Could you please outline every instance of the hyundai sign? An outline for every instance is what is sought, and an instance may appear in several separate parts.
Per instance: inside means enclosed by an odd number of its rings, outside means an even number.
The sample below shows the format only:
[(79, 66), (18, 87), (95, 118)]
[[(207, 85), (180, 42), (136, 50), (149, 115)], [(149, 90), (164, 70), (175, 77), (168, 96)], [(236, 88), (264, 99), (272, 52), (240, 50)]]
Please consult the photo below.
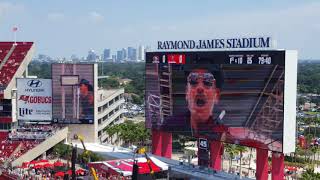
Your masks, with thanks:
[(43, 121), (52, 121), (52, 90), (51, 79), (41, 79), (21, 78), (17, 80), (17, 114), (18, 120), (22, 120)]

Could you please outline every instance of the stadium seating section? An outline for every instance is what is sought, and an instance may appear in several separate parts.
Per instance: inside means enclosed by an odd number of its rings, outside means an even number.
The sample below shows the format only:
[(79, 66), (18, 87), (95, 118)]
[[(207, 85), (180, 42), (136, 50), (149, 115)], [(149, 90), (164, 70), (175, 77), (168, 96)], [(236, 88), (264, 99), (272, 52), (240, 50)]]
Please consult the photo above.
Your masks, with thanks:
[(11, 81), (15, 78), (14, 76), (18, 69), (21, 64), (25, 58), (28, 52), (31, 48), (33, 44), (33, 42), (0, 42), (0, 99), (3, 98), (3, 92), (4, 90)]

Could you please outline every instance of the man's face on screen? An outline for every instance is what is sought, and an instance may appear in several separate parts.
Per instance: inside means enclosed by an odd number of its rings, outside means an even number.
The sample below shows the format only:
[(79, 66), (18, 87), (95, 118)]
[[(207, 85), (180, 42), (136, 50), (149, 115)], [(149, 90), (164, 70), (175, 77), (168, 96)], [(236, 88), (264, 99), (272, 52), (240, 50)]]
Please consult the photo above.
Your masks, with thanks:
[(212, 115), (212, 112), (214, 105), (218, 100), (218, 91), (216, 88), (216, 82), (214, 77), (213, 74), (203, 69), (199, 69), (192, 71), (188, 76), (188, 82), (186, 92), (186, 99), (188, 103), (188, 107), (191, 113), (198, 116), (202, 118), (207, 118)]
[(81, 84), (80, 87), (80, 91), (81, 95), (87, 95), (88, 93), (88, 88), (85, 84)]

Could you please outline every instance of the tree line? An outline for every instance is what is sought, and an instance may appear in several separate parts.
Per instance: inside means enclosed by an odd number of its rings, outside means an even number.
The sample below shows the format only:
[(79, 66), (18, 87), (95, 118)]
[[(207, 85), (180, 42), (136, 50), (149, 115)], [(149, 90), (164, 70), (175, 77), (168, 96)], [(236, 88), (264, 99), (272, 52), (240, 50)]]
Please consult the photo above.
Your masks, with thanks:
[(311, 93), (320, 94), (320, 61), (303, 61), (298, 63), (298, 75), (297, 79), (298, 89), (298, 93)]
[[(119, 78), (128, 78), (133, 81), (124, 87), (127, 92), (136, 94), (141, 97), (144, 97), (145, 83), (144, 79), (145, 75), (145, 63), (105, 63), (101, 64), (100, 62), (99, 67), (99, 75), (111, 76), (110, 78), (102, 82), (102, 86), (107, 87), (111, 87), (115, 88), (120, 86), (116, 79)], [(298, 66), (298, 77), (297, 81), (298, 85), (298, 93), (320, 93), (320, 61), (299, 61)], [(40, 78), (51, 78), (51, 63), (47, 62), (32, 61), (29, 66), (29, 74), (38, 76)]]

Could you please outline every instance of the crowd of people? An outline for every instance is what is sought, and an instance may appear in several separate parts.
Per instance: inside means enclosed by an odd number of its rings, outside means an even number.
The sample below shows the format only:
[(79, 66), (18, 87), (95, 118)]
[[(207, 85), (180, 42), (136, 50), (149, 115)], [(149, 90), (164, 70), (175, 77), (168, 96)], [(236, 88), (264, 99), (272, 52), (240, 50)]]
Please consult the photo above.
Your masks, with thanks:
[(15, 159), (19, 157), (25, 153), (29, 150), (34, 148), (35, 147), (42, 142), (40, 141), (23, 141), (20, 143), (21, 145), (18, 151), (13, 154), (13, 159)]
[(21, 143), (17, 142), (14, 142), (10, 140), (6, 139), (0, 142), (0, 163), (2, 163), (8, 160), (8, 158), (10, 158), (12, 154), (19, 145)]
[(20, 126), (9, 133), (2, 133), (0, 137), (0, 164), (4, 165), (9, 163), (18, 158), (22, 155), (24, 154), (31, 149), (32, 149), (42, 142), (47, 138), (54, 134), (57, 130), (61, 128), (59, 125), (40, 125), (27, 124)]
[(60, 128), (59, 127), (58, 125), (35, 125), (25, 124), (27, 125), (20, 126), (20, 127), (16, 129), (11, 131), (11, 133), (9, 133), (9, 139), (12, 140), (44, 140), (53, 135), (56, 130)]
[(20, 132), (14, 131), (9, 134), (9, 139), (12, 140), (44, 140), (53, 134), (51, 133), (53, 132)]
[(26, 131), (36, 132), (38, 131), (49, 132), (53, 130), (58, 128), (59, 126), (55, 124), (45, 125), (38, 125), (30, 124), (26, 124), (17, 128), (17, 131), (21, 132)]

